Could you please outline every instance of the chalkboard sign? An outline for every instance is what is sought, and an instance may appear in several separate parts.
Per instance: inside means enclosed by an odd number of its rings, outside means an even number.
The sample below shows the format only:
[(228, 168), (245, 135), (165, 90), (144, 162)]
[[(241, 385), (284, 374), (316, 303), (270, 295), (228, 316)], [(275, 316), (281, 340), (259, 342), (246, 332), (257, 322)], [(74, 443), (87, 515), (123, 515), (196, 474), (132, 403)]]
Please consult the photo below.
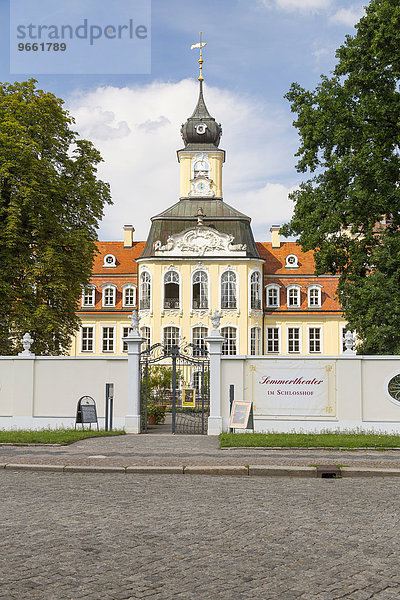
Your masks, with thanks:
[(231, 415), (230, 422), (230, 427), (237, 429), (254, 429), (253, 414), (253, 402), (234, 401), (232, 405)]
[(182, 399), (182, 406), (185, 407), (195, 407), (195, 389), (193, 388), (183, 388)]
[(97, 429), (99, 429), (96, 407), (96, 404), (93, 398), (89, 396), (84, 396), (79, 399), (77, 407), (76, 419), (75, 428), (77, 424), (82, 424), (83, 429), (86, 422), (91, 425), (91, 423), (97, 423)]

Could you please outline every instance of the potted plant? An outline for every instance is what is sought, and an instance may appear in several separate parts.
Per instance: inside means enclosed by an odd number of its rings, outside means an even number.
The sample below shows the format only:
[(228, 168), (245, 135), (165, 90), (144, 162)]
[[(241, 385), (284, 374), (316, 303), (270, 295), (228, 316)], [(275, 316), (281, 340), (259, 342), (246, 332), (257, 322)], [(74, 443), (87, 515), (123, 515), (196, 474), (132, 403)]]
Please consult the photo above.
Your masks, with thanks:
[(166, 407), (164, 406), (157, 405), (153, 403), (149, 403), (147, 406), (147, 423), (150, 425), (155, 425), (164, 423), (165, 419), (165, 411)]

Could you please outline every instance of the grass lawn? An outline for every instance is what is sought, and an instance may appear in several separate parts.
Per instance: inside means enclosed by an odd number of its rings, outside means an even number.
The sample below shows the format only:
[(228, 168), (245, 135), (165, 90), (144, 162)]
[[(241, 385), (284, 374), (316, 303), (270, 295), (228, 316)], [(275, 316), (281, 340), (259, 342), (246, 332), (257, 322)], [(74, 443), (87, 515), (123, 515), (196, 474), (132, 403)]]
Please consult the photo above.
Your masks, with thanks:
[(67, 444), (73, 441), (84, 439), (89, 437), (113, 435), (121, 435), (125, 433), (123, 430), (114, 430), (110, 432), (85, 429), (86, 431), (70, 429), (63, 429), (22, 430), (0, 430), (0, 443), (29, 443), (58, 444)]
[(298, 434), (294, 433), (239, 433), (223, 433), (219, 435), (221, 448), (232, 447), (315, 447), (338, 448), (352, 449), (353, 448), (374, 448), (378, 449), (393, 448), (400, 448), (400, 435), (383, 433), (381, 434), (376, 434), (368, 432), (334, 431), (336, 432)]

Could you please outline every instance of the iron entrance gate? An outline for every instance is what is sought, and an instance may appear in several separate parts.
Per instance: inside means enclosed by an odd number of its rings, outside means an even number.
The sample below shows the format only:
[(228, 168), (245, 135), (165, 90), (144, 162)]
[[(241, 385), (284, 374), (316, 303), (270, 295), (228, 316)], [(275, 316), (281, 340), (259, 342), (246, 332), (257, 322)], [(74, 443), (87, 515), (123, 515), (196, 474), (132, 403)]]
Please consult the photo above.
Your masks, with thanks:
[(148, 416), (154, 411), (156, 406), (164, 405), (172, 415), (172, 433), (181, 434), (206, 434), (209, 411), (209, 364), (208, 353), (205, 348), (190, 344), (182, 349), (175, 344), (166, 349), (162, 344), (157, 344), (140, 353), (141, 409), (142, 432), (147, 433)]

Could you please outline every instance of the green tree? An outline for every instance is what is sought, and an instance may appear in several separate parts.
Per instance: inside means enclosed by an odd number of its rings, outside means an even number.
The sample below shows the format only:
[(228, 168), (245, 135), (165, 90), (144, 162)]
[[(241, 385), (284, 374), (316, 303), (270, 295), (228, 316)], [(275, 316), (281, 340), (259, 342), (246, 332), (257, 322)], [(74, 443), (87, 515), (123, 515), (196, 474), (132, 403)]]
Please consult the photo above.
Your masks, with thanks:
[(12, 84), (0, 84), (0, 354), (13, 354), (22, 349), (19, 340), (26, 331), (30, 332), (35, 341), (32, 349), (38, 354), (57, 354), (66, 352), (72, 335), (78, 327), (77, 301), (85, 284), (89, 281), (95, 250), (96, 231), (105, 204), (111, 202), (108, 185), (97, 178), (97, 164), (102, 160), (99, 153), (89, 141), (80, 138), (71, 128), (74, 120), (63, 107), (63, 101), (35, 87), (34, 79), (25, 82)]
[(337, 65), (329, 77), (323, 76), (314, 91), (307, 91), (294, 82), (287, 95), (293, 112), (297, 113), (296, 125), (300, 136), (298, 171), (310, 174), (310, 178), (300, 185), (300, 189), (292, 194), (295, 205), (294, 216), (282, 231), (285, 235), (295, 234), (304, 250), (316, 249), (316, 274), (327, 272), (340, 275), (338, 295), (350, 329), (356, 329), (361, 343), (358, 351), (369, 354), (400, 354), (400, 150), (400, 4), (399, 0), (372, 0), (366, 10), (366, 14), (356, 26), (356, 35), (346, 37), (346, 42), (336, 51)]

